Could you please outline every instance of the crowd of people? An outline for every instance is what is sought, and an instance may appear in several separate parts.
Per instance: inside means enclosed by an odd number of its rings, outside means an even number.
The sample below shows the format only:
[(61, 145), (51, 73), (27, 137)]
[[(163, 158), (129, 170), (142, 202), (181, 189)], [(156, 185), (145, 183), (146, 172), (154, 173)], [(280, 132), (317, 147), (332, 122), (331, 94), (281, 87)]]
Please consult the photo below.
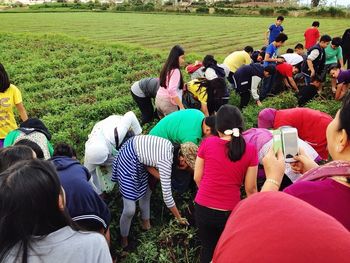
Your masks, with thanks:
[[(0, 66), (0, 262), (113, 262), (109, 249), (111, 236), (118, 234), (110, 232), (111, 213), (104, 199), (106, 194), (118, 190), (121, 195), (122, 208), (119, 224), (122, 250), (130, 250), (129, 234), (137, 203), (140, 207), (141, 227), (145, 232), (151, 228), (151, 197), (159, 181), (165, 205), (180, 225), (190, 225), (177, 206), (172, 191), (182, 193), (189, 190), (192, 182), (196, 187), (194, 202), (195, 223), (201, 244), (200, 263), (217, 262), (347, 262), (350, 255), (350, 215), (349, 211), (350, 189), (350, 95), (348, 91), (350, 80), (350, 29), (346, 29), (342, 38), (319, 34), (320, 23), (316, 20), (305, 32), (305, 45), (300, 43), (280, 55), (280, 50), (288, 39), (282, 24), (285, 18), (280, 15), (265, 33), (266, 46), (258, 51), (249, 46), (229, 54), (220, 65), (211, 54), (185, 68), (191, 80), (186, 83), (181, 69), (185, 64), (185, 51), (179, 44), (172, 48), (159, 76), (141, 79), (131, 85), (131, 95), (142, 113), (140, 122), (132, 110), (122, 115), (112, 115), (97, 122), (86, 140), (83, 165), (79, 162), (73, 146), (65, 143), (52, 144), (50, 131), (41, 120), (27, 114), (18, 88), (12, 84), (4, 67)], [(271, 108), (263, 108), (264, 100), (290, 89), (297, 95), (299, 106), (303, 106), (317, 95), (326, 83), (330, 83), (335, 100), (342, 100), (342, 106), (334, 118), (324, 112), (302, 107), (279, 110)], [(285, 161), (282, 150), (274, 151), (272, 130), (287, 126), (294, 127), (298, 132), (299, 152), (291, 163)], [(249, 104), (251, 96), (260, 109), (256, 127), (246, 131), (241, 110)], [(231, 92), (236, 92), (240, 98), (239, 108), (228, 103)], [(143, 130), (143, 125), (160, 119), (147, 135)], [(12, 108), (16, 108), (22, 121), (18, 128)], [(243, 185), (244, 201), (241, 191)]]

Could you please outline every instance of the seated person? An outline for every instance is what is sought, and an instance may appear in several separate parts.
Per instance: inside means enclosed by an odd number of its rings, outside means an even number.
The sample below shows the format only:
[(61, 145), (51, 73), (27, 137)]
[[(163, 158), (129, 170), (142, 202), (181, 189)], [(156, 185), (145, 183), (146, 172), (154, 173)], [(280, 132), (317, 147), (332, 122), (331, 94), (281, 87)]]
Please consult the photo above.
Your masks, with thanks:
[(21, 123), (19, 128), (10, 132), (5, 138), (4, 147), (10, 146), (23, 139), (26, 139), (32, 141), (38, 145), (41, 149), (44, 155), (44, 159), (49, 159), (53, 153), (53, 148), (50, 142), (51, 138), (51, 135), (48, 129), (45, 125), (40, 119), (36, 118), (30, 118), (25, 121)]
[(95, 191), (89, 182), (91, 176), (87, 169), (83, 166), (80, 163), (76, 158), (75, 150), (70, 146), (64, 143), (61, 143), (56, 145), (53, 158), (51, 160), (56, 168), (60, 182), (65, 191), (67, 209), (73, 221), (83, 229), (89, 231), (99, 232), (106, 235), (107, 240), (109, 241), (109, 225), (111, 217), (108, 207)]
[(311, 84), (300, 88), (299, 90), (298, 97), (298, 103), (299, 107), (302, 107), (314, 98), (317, 94), (321, 87), (321, 82), (322, 84), (320, 77), (316, 76), (315, 76), (311, 78)]

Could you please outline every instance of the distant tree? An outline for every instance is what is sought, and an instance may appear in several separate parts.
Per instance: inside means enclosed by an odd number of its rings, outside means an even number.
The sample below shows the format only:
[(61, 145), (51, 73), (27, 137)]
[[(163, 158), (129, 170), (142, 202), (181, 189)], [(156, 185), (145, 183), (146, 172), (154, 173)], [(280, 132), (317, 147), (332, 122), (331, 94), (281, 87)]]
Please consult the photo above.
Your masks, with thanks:
[(312, 7), (317, 7), (319, 5), (320, 1), (321, 0), (311, 0), (311, 3)]

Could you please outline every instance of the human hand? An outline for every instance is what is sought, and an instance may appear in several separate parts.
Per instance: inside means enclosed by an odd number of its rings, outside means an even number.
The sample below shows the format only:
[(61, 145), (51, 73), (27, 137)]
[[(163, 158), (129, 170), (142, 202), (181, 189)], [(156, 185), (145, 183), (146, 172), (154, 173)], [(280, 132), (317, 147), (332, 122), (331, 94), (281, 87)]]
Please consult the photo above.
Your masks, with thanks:
[(260, 100), (257, 100), (256, 103), (259, 107), (263, 106)]
[(278, 58), (276, 59), (277, 61), (275, 62), (279, 63), (283, 63), (285, 60), (282, 58)]
[(276, 156), (275, 154), (272, 146), (269, 150), (268, 152), (262, 160), (266, 177), (267, 179), (271, 179), (275, 180), (280, 183), (282, 180), (284, 174), (285, 168), (285, 162), (283, 154), (281, 148), (279, 148)]
[(303, 148), (300, 148), (299, 150), (299, 154), (296, 156), (294, 156), (294, 159), (297, 161), (290, 164), (292, 169), (294, 172), (302, 174), (308, 171), (313, 168), (318, 167), (318, 164), (307, 155)]
[(315, 75), (315, 71), (313, 70), (311, 70), (310, 77), (314, 77)]
[(181, 218), (176, 218), (176, 220), (179, 224), (187, 226), (189, 226), (189, 224), (186, 218), (180, 217)]

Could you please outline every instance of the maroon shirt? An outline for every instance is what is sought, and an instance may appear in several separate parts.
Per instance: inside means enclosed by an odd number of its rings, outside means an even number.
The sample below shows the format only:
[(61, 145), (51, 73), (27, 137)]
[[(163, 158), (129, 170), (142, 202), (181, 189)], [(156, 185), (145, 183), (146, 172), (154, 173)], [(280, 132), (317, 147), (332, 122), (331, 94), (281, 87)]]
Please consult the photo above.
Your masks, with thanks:
[(303, 200), (326, 213), (332, 216), (336, 219), (341, 223), (350, 231), (350, 188), (329, 178), (319, 181), (305, 181), (297, 182), (290, 186), (284, 189), (284, 192)]

